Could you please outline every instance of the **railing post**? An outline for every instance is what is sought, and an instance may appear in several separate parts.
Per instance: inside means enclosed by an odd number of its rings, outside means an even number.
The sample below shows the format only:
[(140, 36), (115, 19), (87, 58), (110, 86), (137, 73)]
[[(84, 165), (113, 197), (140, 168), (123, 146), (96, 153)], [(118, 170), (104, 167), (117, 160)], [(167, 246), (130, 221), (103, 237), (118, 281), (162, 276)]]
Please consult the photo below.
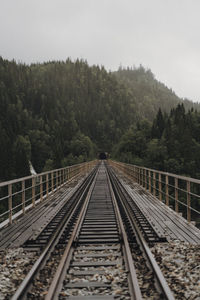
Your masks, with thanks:
[(141, 167), (141, 186), (143, 186), (143, 181), (144, 183), (143, 178), (143, 169)]
[(61, 187), (61, 183), (62, 185), (61, 181), (62, 183), (62, 172), (60, 169), (58, 172), (58, 185), (60, 189)]
[(48, 177), (49, 174), (50, 173), (46, 174), (46, 195), (48, 198), (49, 190), (49, 184), (48, 179), (49, 181), (49, 175)]
[(167, 174), (165, 180), (166, 184), (166, 188), (165, 186), (166, 194), (166, 205), (169, 206), (169, 179)]
[(153, 173), (153, 195), (156, 196), (156, 174), (154, 170)]
[(175, 210), (177, 213), (179, 209), (178, 206), (178, 178), (175, 177)]
[(191, 222), (191, 209), (190, 206), (191, 208), (191, 203), (190, 188), (190, 181), (187, 181), (187, 221), (190, 222)]
[(9, 184), (8, 187), (8, 201), (9, 215), (9, 223), (12, 224), (12, 184)]
[(137, 183), (139, 183), (139, 167), (137, 167)]
[(35, 177), (32, 177), (32, 206), (35, 207)]
[(66, 170), (65, 178), (65, 182), (69, 181), (68, 180), (68, 167), (66, 167), (66, 168), (65, 172)]
[(61, 179), (61, 171), (58, 170), (58, 187), (60, 187)]
[(64, 181), (65, 185), (67, 180), (66, 179), (66, 167), (64, 170)]
[(131, 169), (131, 176), (134, 182), (134, 166), (132, 166)]
[(56, 171), (56, 190), (58, 187), (58, 171)]
[(62, 187), (63, 179), (63, 170), (60, 170), (60, 189)]
[(145, 168), (145, 188), (147, 191), (147, 170)]
[(159, 200), (162, 201), (162, 180), (161, 173), (159, 173)]
[(59, 178), (58, 182), (59, 188), (60, 190), (62, 186), (62, 170), (58, 171), (59, 176), (58, 174)]
[(61, 176), (60, 185), (63, 185), (63, 169), (59, 172), (61, 172), (60, 178)]
[(66, 179), (65, 179), (67, 183), (68, 179), (68, 168), (66, 168)]
[(138, 183), (140, 186), (140, 167), (138, 167)]
[(70, 178), (73, 178), (74, 176), (74, 167), (72, 166), (70, 170), (71, 172)]
[(41, 174), (40, 179), (40, 201), (44, 200), (43, 199), (43, 179)]
[(149, 169), (148, 173), (149, 177), (149, 191), (151, 194), (151, 171)]
[(51, 189), (53, 193), (54, 187), (54, 173), (52, 170), (51, 175)]
[(138, 168), (138, 184), (141, 185), (141, 184), (140, 178), (141, 180), (140, 176), (141, 176), (140, 168)]
[(25, 180), (22, 180), (22, 209), (24, 215), (25, 213)]

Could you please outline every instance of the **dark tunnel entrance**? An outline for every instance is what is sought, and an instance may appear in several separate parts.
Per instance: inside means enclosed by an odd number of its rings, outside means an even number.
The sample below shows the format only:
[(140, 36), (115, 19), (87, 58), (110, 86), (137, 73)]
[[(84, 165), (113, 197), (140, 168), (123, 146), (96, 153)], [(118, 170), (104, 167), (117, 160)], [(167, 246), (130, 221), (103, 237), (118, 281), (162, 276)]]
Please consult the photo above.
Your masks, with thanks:
[(102, 151), (99, 155), (99, 159), (102, 160), (106, 160), (107, 158), (107, 153), (103, 152)]

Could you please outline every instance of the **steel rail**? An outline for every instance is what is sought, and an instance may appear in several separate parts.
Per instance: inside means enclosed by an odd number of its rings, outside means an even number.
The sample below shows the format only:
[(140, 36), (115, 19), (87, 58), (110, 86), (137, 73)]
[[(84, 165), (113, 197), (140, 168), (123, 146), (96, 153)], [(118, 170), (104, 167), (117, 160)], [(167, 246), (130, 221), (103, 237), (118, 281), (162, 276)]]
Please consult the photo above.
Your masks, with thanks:
[[(49, 256), (56, 244), (58, 240), (65, 228), (69, 223), (71, 218), (67, 218), (67, 215), (62, 221), (59, 226), (56, 230), (54, 234), (49, 241), (44, 249), (42, 253), (36, 261), (31, 269), (24, 279), (15, 293), (12, 297), (11, 300), (19, 300), (24, 299), (27, 293), (29, 288), (32, 283), (35, 276), (40, 269), (42, 264), (44, 264), (46, 259), (48, 259)], [(85, 186), (84, 190), (80, 196), (81, 197), (77, 199), (77, 202), (71, 214), (72, 217), (84, 196), (86, 191), (87, 191), (95, 175), (96, 170), (93, 170), (90, 174), (89, 176), (83, 184), (87, 185)]]
[[(86, 201), (82, 209), (74, 229), (70, 239), (63, 255), (60, 262), (53, 280), (49, 289), (48, 293), (45, 297), (45, 300), (50, 300), (57, 299), (61, 286), (60, 282), (63, 278), (67, 268), (65, 264), (69, 264), (69, 257), (71, 257), (72, 249), (74, 243), (78, 237), (81, 227), (90, 199), (95, 183), (95, 178), (93, 183), (88, 193)], [(124, 248), (125, 260), (127, 262), (129, 274), (129, 287), (131, 294), (131, 300), (142, 300), (142, 297), (135, 269), (133, 262), (131, 253), (127, 237), (123, 223), (115, 197), (108, 174), (107, 175), (108, 183), (114, 208), (118, 222), (119, 230), (123, 243)]]
[(113, 202), (116, 215), (118, 221), (119, 229), (123, 243), (125, 252), (126, 260), (128, 266), (129, 276), (129, 288), (131, 292), (131, 299), (138, 300), (142, 300), (142, 296), (137, 277), (136, 272), (133, 261), (126, 232), (123, 223), (119, 208), (117, 202), (112, 186), (109, 176), (107, 171), (107, 173), (108, 181), (112, 199)]
[[(132, 216), (130, 211), (127, 206), (124, 202), (119, 194), (118, 193), (119, 199), (119, 200), (125, 211), (129, 220), (130, 224), (132, 224), (134, 232), (136, 233), (136, 237), (138, 242), (142, 249), (147, 260), (153, 271), (159, 287), (162, 293), (165, 298), (163, 299), (171, 300), (175, 300), (175, 299), (172, 292), (169, 287), (160, 269), (152, 253), (143, 236), (136, 222)], [(111, 178), (112, 178), (113, 174), (110, 172), (108, 172)], [(111, 180), (111, 181), (114, 186), (117, 182), (113, 183), (112, 179)], [(116, 177), (115, 180), (119, 181)]]
[[(127, 190), (117, 178), (117, 177), (109, 168), (109, 174), (111, 174), (113, 184), (115, 187), (117, 195), (121, 193), (126, 201), (127, 209), (130, 209), (131, 213), (131, 215), (136, 221), (140, 230), (144, 234), (145, 238), (148, 242), (159, 242), (167, 241), (165, 237), (157, 234), (154, 228), (153, 227), (146, 218), (139, 206), (133, 201), (130, 195)], [(139, 219), (136, 213), (135, 212), (135, 208), (137, 213), (139, 213), (140, 217)], [(152, 234), (154, 237), (154, 241), (152, 239)], [(140, 220), (141, 216), (142, 218), (142, 223)], [(143, 225), (144, 221), (145, 221), (144, 227)], [(116, 182), (117, 184), (114, 183)]]
[(80, 230), (83, 219), (85, 215), (94, 186), (96, 180), (97, 174), (96, 175), (90, 187), (85, 201), (78, 218), (66, 248), (61, 259), (57, 269), (52, 282), (48, 291), (48, 293), (45, 297), (45, 300), (50, 300), (55, 299), (59, 292), (60, 282), (64, 272), (65, 272), (67, 260), (68, 260), (72, 251), (73, 244), (76, 240)]

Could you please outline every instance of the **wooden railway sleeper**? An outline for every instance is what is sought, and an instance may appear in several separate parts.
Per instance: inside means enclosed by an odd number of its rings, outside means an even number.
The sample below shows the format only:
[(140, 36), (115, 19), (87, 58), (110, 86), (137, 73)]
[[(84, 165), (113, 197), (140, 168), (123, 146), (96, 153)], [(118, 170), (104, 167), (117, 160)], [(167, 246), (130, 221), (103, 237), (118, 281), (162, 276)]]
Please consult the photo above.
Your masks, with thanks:
[[(120, 182), (117, 180), (116, 175), (113, 175), (113, 172), (109, 171), (109, 173), (111, 177), (111, 183), (112, 183), (116, 198), (119, 199), (120, 196), (126, 204), (127, 208), (135, 218), (135, 220), (137, 223), (146, 240), (150, 243), (155, 242), (166, 242), (166, 238), (158, 236), (158, 235), (140, 210), (134, 203), (135, 202), (128, 200), (131, 198), (123, 188)], [(148, 233), (147, 230), (146, 230), (148, 227)], [(142, 225), (145, 224), (144, 226)]]
[[(134, 219), (134, 218), (131, 219), (132, 215), (129, 210), (126, 209), (126, 206), (124, 202), (120, 200), (119, 196), (118, 199), (118, 204), (121, 208), (122, 217), (123, 216), (125, 216), (125, 211), (127, 211), (127, 216), (129, 221), (127, 222), (127, 218), (126, 217), (124, 224), (126, 228), (130, 225), (126, 224), (128, 223), (132, 226), (133, 230), (133, 232), (137, 232), (137, 235), (136, 235), (138, 243), (139, 243), (140, 247), (139, 251), (143, 250), (142, 251), (144, 259), (148, 265), (148, 266), (152, 271), (154, 275), (155, 280), (157, 284), (156, 286), (160, 289), (161, 296), (160, 294), (161, 299), (163, 299), (174, 300), (174, 296), (169, 288), (167, 283), (161, 272), (159, 267), (154, 258), (141, 233), (138, 227), (137, 223)], [(137, 246), (135, 246), (136, 248), (137, 250)]]

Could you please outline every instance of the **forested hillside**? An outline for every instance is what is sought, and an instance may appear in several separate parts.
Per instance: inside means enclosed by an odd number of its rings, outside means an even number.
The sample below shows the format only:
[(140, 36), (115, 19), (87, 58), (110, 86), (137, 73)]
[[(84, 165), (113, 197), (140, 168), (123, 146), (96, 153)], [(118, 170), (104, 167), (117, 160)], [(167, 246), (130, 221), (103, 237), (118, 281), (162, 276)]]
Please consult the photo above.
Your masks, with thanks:
[(103, 68), (97, 66), (89, 67), (87, 63), (83, 61), (52, 62), (28, 66), (7, 61), (0, 58), (0, 145), (0, 181), (30, 174), (28, 162), (31, 161), (37, 172), (48, 169), (60, 167), (65, 165), (79, 162), (96, 157), (98, 149), (110, 151), (112, 147), (135, 120), (136, 112), (131, 106), (131, 96), (123, 85), (118, 83), (117, 79)]
[[(103, 67), (94, 66), (89, 67), (86, 61), (80, 60), (73, 62), (69, 59), (64, 62), (50, 62), (38, 64), (27, 65), (13, 61), (7, 61), (0, 57), (0, 165), (0, 181), (29, 175), (29, 160), (38, 172), (88, 160), (97, 156), (98, 150), (111, 152), (115, 146), (115, 156), (127, 160), (127, 154), (133, 162), (143, 162), (144, 147), (141, 146), (141, 153), (135, 158), (134, 150), (130, 149), (129, 154), (119, 146), (126, 136), (131, 132), (130, 139), (135, 139), (135, 134), (138, 135), (138, 128), (144, 127), (142, 130), (146, 131), (145, 139), (149, 138), (148, 133), (151, 127), (150, 121), (156, 116), (159, 107), (167, 111), (182, 101), (171, 91), (155, 80), (151, 72), (142, 67), (131, 70), (120, 70), (116, 73), (107, 72)], [(197, 114), (194, 120), (197, 123)], [(142, 123), (142, 119), (148, 119)], [(192, 102), (188, 102), (191, 107)]]
[(116, 146), (113, 152), (113, 156), (121, 161), (135, 164), (169, 172), (196, 178), (200, 178), (200, 113), (192, 109), (186, 112), (183, 104), (179, 104), (176, 108), (171, 110), (170, 114), (163, 114), (161, 110), (158, 111), (157, 115), (152, 124), (146, 121), (138, 122), (138, 124), (127, 131)]
[(168, 88), (162, 83), (155, 79), (154, 74), (149, 69), (145, 69), (142, 65), (138, 68), (122, 68), (120, 67), (118, 71), (114, 73), (120, 82), (126, 85), (128, 91), (132, 94), (132, 105), (134, 105), (136, 111), (137, 111), (139, 119), (144, 118), (148, 120), (153, 121), (160, 107), (163, 112), (169, 113), (171, 109), (176, 107), (180, 103), (184, 103), (185, 108), (187, 111), (192, 108), (196, 109), (200, 111), (200, 106), (198, 103), (194, 103), (186, 99), (180, 99), (172, 90)]

